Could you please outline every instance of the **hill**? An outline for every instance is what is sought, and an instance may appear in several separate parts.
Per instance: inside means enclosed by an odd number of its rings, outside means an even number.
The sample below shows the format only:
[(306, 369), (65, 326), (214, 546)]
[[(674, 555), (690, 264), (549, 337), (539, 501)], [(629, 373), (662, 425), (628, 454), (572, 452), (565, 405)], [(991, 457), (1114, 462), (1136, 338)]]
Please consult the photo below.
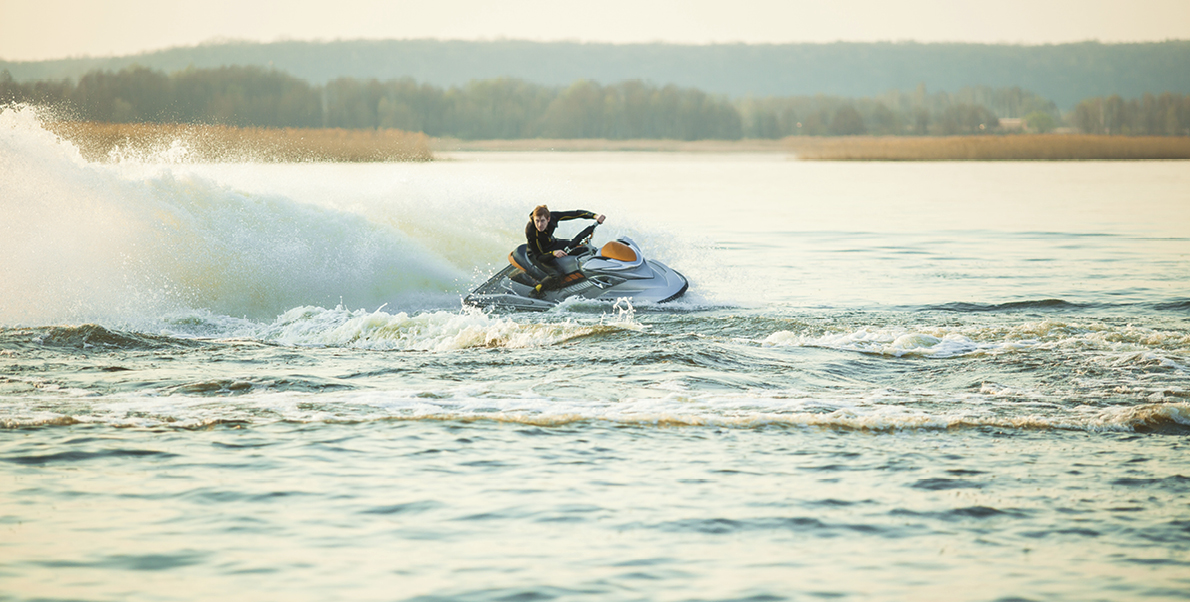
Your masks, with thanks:
[(271, 67), (319, 85), (340, 77), (391, 79), (408, 77), (427, 84), (450, 87), (476, 80), (510, 77), (544, 85), (563, 86), (582, 78), (607, 83), (637, 79), (659, 84), (674, 84), (734, 98), (823, 94), (850, 97), (874, 96), (894, 89), (912, 90), (923, 84), (930, 90), (955, 91), (967, 86), (1020, 87), (1052, 100), (1066, 110), (1085, 98), (1115, 94), (1135, 98), (1146, 92), (1190, 93), (1190, 41), (1123, 44), (1082, 43), (1034, 46), (944, 43), (847, 43), (766, 45), (722, 44), (717, 45), (553, 43), (516, 41), (358, 40), (326, 42), (291, 41), (270, 43), (226, 42), (174, 48), (131, 56), (0, 63), (18, 81), (77, 78), (94, 69), (117, 70), (135, 64), (166, 72), (231, 65)]

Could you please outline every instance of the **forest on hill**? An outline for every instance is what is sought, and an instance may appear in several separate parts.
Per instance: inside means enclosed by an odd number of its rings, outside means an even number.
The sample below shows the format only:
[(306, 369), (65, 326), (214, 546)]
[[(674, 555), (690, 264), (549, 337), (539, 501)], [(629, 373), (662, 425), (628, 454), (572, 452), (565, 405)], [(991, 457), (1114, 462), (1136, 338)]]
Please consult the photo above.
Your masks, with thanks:
[[(114, 71), (92, 71), (75, 80), (21, 82), (0, 70), (0, 103), (21, 103), (54, 106), (73, 119), (108, 123), (185, 123), (275, 128), (397, 129), (459, 139), (577, 138), (701, 140), (705, 139), (778, 138), (800, 135), (944, 135), (997, 133), (1001, 117), (1022, 120), (1034, 131), (1048, 131), (1061, 123), (1063, 116), (1053, 102), (1020, 88), (968, 87), (953, 93), (927, 91), (924, 87), (859, 98), (821, 95), (730, 98), (696, 89), (631, 80), (608, 85), (581, 79), (564, 86), (547, 86), (509, 78), (481, 80), (446, 88), (405, 78), (393, 80), (338, 78), (320, 86), (275, 70), (252, 67), (190, 68), (169, 74), (140, 66)], [(1166, 93), (1127, 100), (1117, 96), (1084, 99), (1069, 116), (1071, 124), (1088, 133), (1178, 135), (1190, 133), (1190, 96)]]
[(475, 80), (514, 79), (549, 88), (564, 87), (577, 81), (618, 82), (637, 80), (662, 88), (671, 85), (734, 99), (823, 95), (846, 98), (876, 97), (890, 90), (915, 90), (920, 83), (930, 90), (951, 92), (976, 87), (1025, 89), (1055, 102), (1062, 111), (1070, 111), (1082, 100), (1093, 97), (1139, 98), (1150, 91), (1190, 94), (1190, 41), (1118, 44), (1090, 42), (1038, 46), (946, 43), (713, 44), (709, 45), (651, 44), (600, 44), (571, 42), (395, 40), (357, 40), (325, 42), (286, 41), (270, 43), (224, 42), (174, 48), (130, 56), (95, 58), (86, 57), (34, 62), (0, 62), (0, 70), (8, 70), (18, 82), (77, 79), (94, 70), (117, 71), (136, 65), (171, 74), (191, 67), (200, 70), (237, 65), (279, 70), (319, 87), (340, 79), (391, 81), (409, 79), (441, 89), (460, 88)]

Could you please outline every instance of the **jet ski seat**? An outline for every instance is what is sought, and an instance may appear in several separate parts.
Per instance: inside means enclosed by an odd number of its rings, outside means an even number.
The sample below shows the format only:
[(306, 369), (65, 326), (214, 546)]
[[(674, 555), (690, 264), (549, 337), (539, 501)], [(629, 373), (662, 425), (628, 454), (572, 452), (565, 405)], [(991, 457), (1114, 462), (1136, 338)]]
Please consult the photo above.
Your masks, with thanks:
[(527, 249), (527, 244), (522, 244), (511, 252), (508, 259), (510, 263), (527, 274), (536, 281), (540, 281), (557, 271), (551, 269), (547, 271), (547, 267), (531, 259), (528, 254)]
[(601, 248), (599, 254), (600, 257), (626, 262), (633, 262), (637, 260), (637, 254), (631, 247), (617, 241), (610, 241)]

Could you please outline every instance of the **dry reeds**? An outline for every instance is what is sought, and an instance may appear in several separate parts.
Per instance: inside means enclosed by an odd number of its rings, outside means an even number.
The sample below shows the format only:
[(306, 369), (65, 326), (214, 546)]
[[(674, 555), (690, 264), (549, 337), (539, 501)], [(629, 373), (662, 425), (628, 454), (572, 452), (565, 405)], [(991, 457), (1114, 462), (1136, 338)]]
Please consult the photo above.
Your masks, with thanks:
[(786, 153), (788, 149), (783, 141), (774, 139), (702, 140), (691, 141), (656, 139), (627, 139), (617, 140), (589, 138), (579, 139), (546, 139), (540, 138), (497, 140), (465, 140), (445, 138), (430, 138), (431, 149), (438, 152), (663, 152), (690, 153)]
[(75, 144), (84, 157), (92, 161), (113, 161), (125, 158), (166, 161), (221, 162), (356, 162), (429, 161), (433, 158), (426, 135), (393, 129), (374, 130), (238, 128), (234, 127), (176, 124), (123, 124), (84, 122), (57, 122), (47, 124), (47, 128)]
[(723, 153), (744, 152), (787, 152), (802, 160), (833, 161), (1017, 161), (1190, 159), (1190, 137), (1122, 136), (1055, 134), (996, 136), (911, 137), (905, 136), (788, 137), (782, 140), (688, 141), (663, 140), (541, 139), (462, 141), (454, 139), (430, 139), (424, 134), (392, 129), (377, 130), (244, 128), (177, 124), (120, 124), (85, 122), (50, 122), (45, 127), (75, 144), (86, 159), (93, 161), (115, 161), (127, 158), (162, 161), (228, 162), (373, 162), (434, 160), (432, 148), (442, 151), (634, 151)]
[(928, 137), (791, 137), (784, 140), (788, 150), (802, 160), (837, 161), (1018, 161), (1190, 159), (1190, 137), (1077, 135), (1073, 134), (1045, 134), (1041, 135)]

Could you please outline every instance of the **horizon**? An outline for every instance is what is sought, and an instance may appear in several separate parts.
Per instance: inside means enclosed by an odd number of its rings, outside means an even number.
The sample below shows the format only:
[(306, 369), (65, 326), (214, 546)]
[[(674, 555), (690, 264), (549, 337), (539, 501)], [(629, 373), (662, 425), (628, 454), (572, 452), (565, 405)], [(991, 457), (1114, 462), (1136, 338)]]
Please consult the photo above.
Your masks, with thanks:
[(937, 0), (905, 0), (892, 6), (878, 0), (841, 0), (833, 3), (741, 0), (728, 8), (709, 0), (655, 0), (651, 2), (608, 0), (596, 14), (575, 0), (518, 0), (494, 6), (480, 0), (446, 0), (429, 7), (408, 1), (343, 0), (331, 14), (317, 0), (293, 0), (281, 12), (268, 0), (213, 0), (197, 13), (186, 3), (143, 0), (113, 0), (100, 4), (71, 0), (46, 0), (40, 3), (0, 0), (0, 60), (15, 62), (130, 56), (172, 49), (223, 43), (333, 42), (407, 40), (491, 42), (510, 41), (593, 44), (758, 45), (869, 43), (970, 44), (1036, 46), (1097, 42), (1103, 44), (1155, 43), (1190, 39), (1190, 4), (1179, 0), (1052, 0), (1041, 4), (1030, 0), (1002, 0), (990, 11), (984, 3)]
[(0, 62), (17, 63), (50, 62), (54, 61), (121, 58), (146, 55), (175, 50), (238, 44), (251, 45), (265, 45), (291, 43), (322, 44), (365, 42), (416, 42), (513, 43), (630, 46), (664, 45), (677, 46), (776, 46), (853, 44), (962, 45), (1036, 47), (1088, 44), (1098, 44), (1112, 46), (1190, 42), (1190, 37), (1139, 41), (1106, 41), (1092, 39), (1039, 43), (994, 42), (944, 40), (930, 41), (908, 40), (867, 40), (863, 41), (843, 40), (812, 42), (718, 42), (692, 43), (668, 41), (636, 42), (614, 42), (570, 39), (540, 40), (517, 38), (465, 39), (457, 38), (374, 38), (294, 39), (286, 38), (266, 41), (238, 38), (217, 37), (195, 43), (169, 46), (122, 54), (98, 55), (84, 54), (32, 60), (13, 60), (0, 56)]

